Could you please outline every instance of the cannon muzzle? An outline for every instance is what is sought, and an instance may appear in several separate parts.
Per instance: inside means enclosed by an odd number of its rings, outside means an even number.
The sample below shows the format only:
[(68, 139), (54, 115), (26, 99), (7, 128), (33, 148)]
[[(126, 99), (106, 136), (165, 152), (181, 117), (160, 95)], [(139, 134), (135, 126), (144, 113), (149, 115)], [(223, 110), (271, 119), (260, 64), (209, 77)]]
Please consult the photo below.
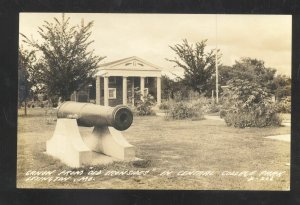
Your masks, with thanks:
[(131, 111), (128, 107), (123, 105), (119, 105), (115, 107), (104, 106), (87, 103), (82, 103), (67, 101), (60, 105), (58, 109), (57, 116), (58, 118), (62, 118), (77, 119), (77, 123), (79, 126), (90, 127), (96, 126), (99, 127), (107, 126), (111, 126), (120, 131), (128, 129), (131, 125), (133, 120), (133, 115)]

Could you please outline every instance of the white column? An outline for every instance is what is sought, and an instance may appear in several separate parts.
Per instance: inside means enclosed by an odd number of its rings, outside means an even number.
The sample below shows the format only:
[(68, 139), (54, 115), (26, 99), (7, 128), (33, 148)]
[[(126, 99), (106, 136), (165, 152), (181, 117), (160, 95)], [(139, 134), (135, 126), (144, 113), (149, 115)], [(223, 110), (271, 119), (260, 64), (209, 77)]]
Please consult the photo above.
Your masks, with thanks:
[(104, 79), (104, 106), (109, 106), (109, 102), (108, 97), (109, 97), (108, 88), (108, 84), (109, 80), (108, 82), (108, 76), (105, 76)]
[(156, 79), (157, 83), (157, 105), (160, 105), (161, 103), (161, 77), (157, 77), (157, 81)]
[(132, 106), (134, 106), (134, 98), (135, 94), (134, 85), (134, 77), (132, 77), (132, 89), (131, 87), (132, 91)]
[(100, 98), (101, 94), (100, 81), (100, 76), (96, 76), (96, 104), (100, 105)]
[(123, 88), (122, 86), (123, 90), (123, 105), (127, 105), (127, 77), (123, 76)]
[(140, 87), (141, 99), (143, 102), (145, 95), (144, 97), (145, 93), (144, 94), (145, 86), (145, 78), (144, 77), (140, 77)]

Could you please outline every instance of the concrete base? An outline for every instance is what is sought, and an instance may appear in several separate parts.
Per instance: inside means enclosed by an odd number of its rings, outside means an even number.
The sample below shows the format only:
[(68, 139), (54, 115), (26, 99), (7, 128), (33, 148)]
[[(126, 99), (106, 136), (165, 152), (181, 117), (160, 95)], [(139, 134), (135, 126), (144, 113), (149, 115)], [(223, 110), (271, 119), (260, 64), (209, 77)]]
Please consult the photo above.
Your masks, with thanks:
[(123, 136), (121, 132), (112, 127), (95, 127), (92, 133), (91, 134), (86, 136), (82, 136), (82, 138), (85, 144), (92, 150), (99, 153), (103, 153), (106, 155), (122, 160), (131, 160), (135, 158), (135, 153), (134, 146), (133, 146), (127, 142), (127, 141)]
[(110, 163), (114, 161), (127, 160), (135, 160), (135, 154), (134, 147), (128, 143), (122, 135), (122, 133), (110, 127), (95, 127), (92, 134), (85, 136), (81, 136), (77, 123), (76, 119), (58, 119), (54, 133), (51, 139), (47, 141), (46, 146), (46, 152), (47, 154), (59, 159), (64, 163), (71, 167), (80, 167), (84, 165), (93, 165), (106, 164)]

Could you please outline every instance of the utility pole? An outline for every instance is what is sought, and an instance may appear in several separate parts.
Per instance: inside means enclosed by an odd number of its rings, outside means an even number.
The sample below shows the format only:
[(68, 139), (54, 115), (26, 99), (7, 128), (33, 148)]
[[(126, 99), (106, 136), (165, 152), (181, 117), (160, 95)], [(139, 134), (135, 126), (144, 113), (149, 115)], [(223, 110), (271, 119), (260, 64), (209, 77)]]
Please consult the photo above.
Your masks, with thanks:
[(217, 22), (217, 13), (216, 15), (216, 55), (215, 53), (216, 60), (215, 58), (216, 62), (216, 103), (219, 103), (219, 99), (218, 97), (219, 91), (218, 86), (219, 88), (218, 83), (218, 52), (217, 48), (218, 48), (217, 31), (217, 27), (218, 29)]

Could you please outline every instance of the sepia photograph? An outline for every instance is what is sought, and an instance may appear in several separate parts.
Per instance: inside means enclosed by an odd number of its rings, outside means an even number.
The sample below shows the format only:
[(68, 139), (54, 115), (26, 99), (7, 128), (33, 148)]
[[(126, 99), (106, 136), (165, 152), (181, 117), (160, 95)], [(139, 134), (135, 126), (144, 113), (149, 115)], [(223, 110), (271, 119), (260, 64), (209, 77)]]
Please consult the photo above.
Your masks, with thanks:
[(16, 187), (22, 189), (105, 189), (164, 190), (257, 190), (290, 191), (291, 147), (291, 97), (292, 15), (168, 14), (118, 13), (19, 13), (18, 91), (17, 166)]

